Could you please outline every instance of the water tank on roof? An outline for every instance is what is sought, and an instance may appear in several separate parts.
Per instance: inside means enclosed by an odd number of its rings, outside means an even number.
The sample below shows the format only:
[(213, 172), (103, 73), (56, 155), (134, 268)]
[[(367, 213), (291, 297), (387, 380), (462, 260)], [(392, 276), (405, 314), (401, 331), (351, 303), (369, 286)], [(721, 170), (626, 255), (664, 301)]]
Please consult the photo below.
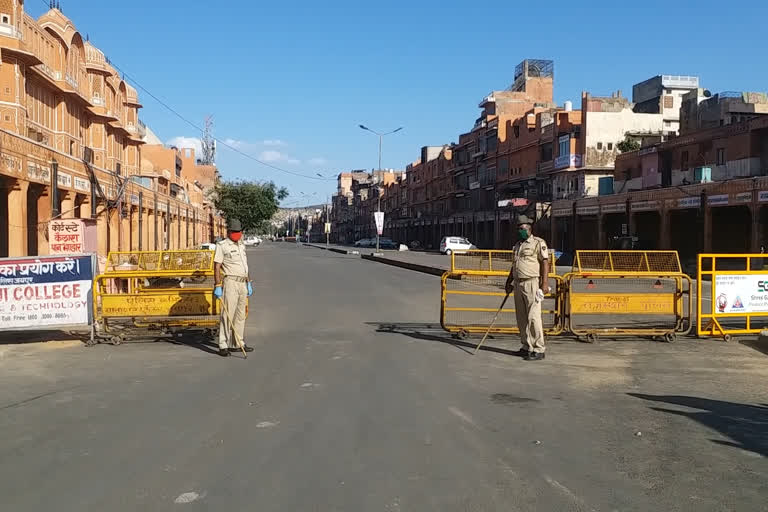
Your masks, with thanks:
[(571, 112), (573, 109), (573, 105), (571, 101), (569, 100), (564, 102), (564, 110), (567, 112)]

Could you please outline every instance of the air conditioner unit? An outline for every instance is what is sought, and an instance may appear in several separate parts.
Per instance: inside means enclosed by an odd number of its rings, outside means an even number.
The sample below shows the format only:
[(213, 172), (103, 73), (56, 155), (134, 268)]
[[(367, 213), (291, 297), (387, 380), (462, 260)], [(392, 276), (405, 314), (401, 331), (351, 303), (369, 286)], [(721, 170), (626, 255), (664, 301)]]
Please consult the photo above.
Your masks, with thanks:
[(712, 182), (711, 173), (711, 167), (695, 167), (694, 170), (694, 183), (707, 183)]

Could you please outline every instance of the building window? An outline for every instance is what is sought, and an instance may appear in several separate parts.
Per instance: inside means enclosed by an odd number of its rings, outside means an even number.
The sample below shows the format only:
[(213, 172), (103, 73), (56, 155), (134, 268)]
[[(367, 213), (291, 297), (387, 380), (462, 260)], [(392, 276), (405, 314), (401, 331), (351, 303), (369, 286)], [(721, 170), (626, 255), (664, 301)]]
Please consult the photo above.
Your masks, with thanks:
[(725, 150), (725, 148), (718, 148), (717, 151), (717, 165), (725, 165), (726, 161)]
[(559, 156), (570, 155), (570, 140), (569, 135), (565, 135), (558, 138), (559, 148)]
[(9, 15), (5, 14), (2, 14), (0, 17), (0, 21), (4, 24), (10, 24), (10, 19)]
[(596, 146), (598, 150), (602, 150), (603, 148), (603, 143), (601, 142), (597, 142), (597, 146)]
[(671, 122), (669, 121), (664, 121), (664, 126), (667, 127), (671, 127)]
[(609, 151), (613, 150), (613, 143), (609, 142), (608, 144), (607, 142), (607, 148)]

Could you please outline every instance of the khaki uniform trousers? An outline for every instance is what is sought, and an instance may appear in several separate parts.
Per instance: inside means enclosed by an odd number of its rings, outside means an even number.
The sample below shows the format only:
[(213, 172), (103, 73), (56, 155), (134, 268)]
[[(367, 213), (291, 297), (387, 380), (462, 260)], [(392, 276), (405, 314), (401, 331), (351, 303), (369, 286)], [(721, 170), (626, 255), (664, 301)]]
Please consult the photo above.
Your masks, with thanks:
[(539, 278), (530, 278), (528, 279), (515, 279), (514, 284), (514, 300), (517, 324), (520, 330), (520, 336), (523, 349), (530, 352), (545, 353), (545, 345), (541, 308), (542, 303), (536, 301), (536, 292), (539, 288)]
[[(239, 339), (244, 341), (244, 331), (246, 315), (246, 309), (248, 301), (247, 292), (247, 283), (225, 277), (223, 284), (223, 293), (222, 300), (223, 304), (219, 331), (219, 349), (235, 348), (239, 348), (238, 340), (232, 334), (233, 327), (239, 336)], [(230, 325), (230, 318), (232, 322)]]

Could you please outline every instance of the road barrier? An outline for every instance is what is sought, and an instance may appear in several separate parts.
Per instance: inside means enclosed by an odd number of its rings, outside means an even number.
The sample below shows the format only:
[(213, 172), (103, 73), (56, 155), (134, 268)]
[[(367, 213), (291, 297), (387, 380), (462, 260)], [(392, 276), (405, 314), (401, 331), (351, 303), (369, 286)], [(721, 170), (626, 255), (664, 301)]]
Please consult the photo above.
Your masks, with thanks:
[(188, 329), (204, 329), (212, 336), (212, 330), (218, 326), (220, 312), (214, 297), (213, 251), (204, 250), (186, 251), (114, 252), (109, 254), (105, 271), (94, 279), (94, 294), (93, 307), (97, 337), (118, 344), (136, 329), (142, 330), (153, 329), (167, 330), (171, 328)]
[[(476, 271), (446, 272), (441, 279), (441, 315), (440, 322), (443, 329), (464, 338), (473, 333), (485, 333), (506, 294), (505, 287), (508, 272)], [(552, 335), (560, 334), (563, 329), (562, 313), (563, 295), (563, 278), (556, 275), (550, 275), (550, 286), (552, 291), (545, 299), (542, 306), (542, 315), (545, 334)], [(494, 334), (519, 334), (515, 313), (513, 294), (489, 333)]]
[(697, 336), (720, 336), (727, 341), (735, 334), (757, 334), (768, 325), (768, 264), (768, 259), (765, 254), (700, 254), (698, 258), (697, 273), (698, 290), (697, 297)]
[[(556, 335), (566, 331), (592, 342), (602, 335), (619, 336), (626, 335), (660, 337), (669, 342), (674, 341), (677, 335), (689, 333), (692, 328), (692, 280), (682, 272), (677, 251), (577, 251), (572, 272), (561, 277), (550, 273), (550, 287), (554, 292), (545, 299), (542, 312), (546, 335)], [(441, 324), (445, 330), (463, 337), (473, 333), (485, 332), (505, 295), (504, 285), (513, 263), (512, 251), (472, 251), (453, 255), (453, 270), (444, 274), (441, 287)], [(504, 308), (490, 333), (519, 334), (513, 307)]]

